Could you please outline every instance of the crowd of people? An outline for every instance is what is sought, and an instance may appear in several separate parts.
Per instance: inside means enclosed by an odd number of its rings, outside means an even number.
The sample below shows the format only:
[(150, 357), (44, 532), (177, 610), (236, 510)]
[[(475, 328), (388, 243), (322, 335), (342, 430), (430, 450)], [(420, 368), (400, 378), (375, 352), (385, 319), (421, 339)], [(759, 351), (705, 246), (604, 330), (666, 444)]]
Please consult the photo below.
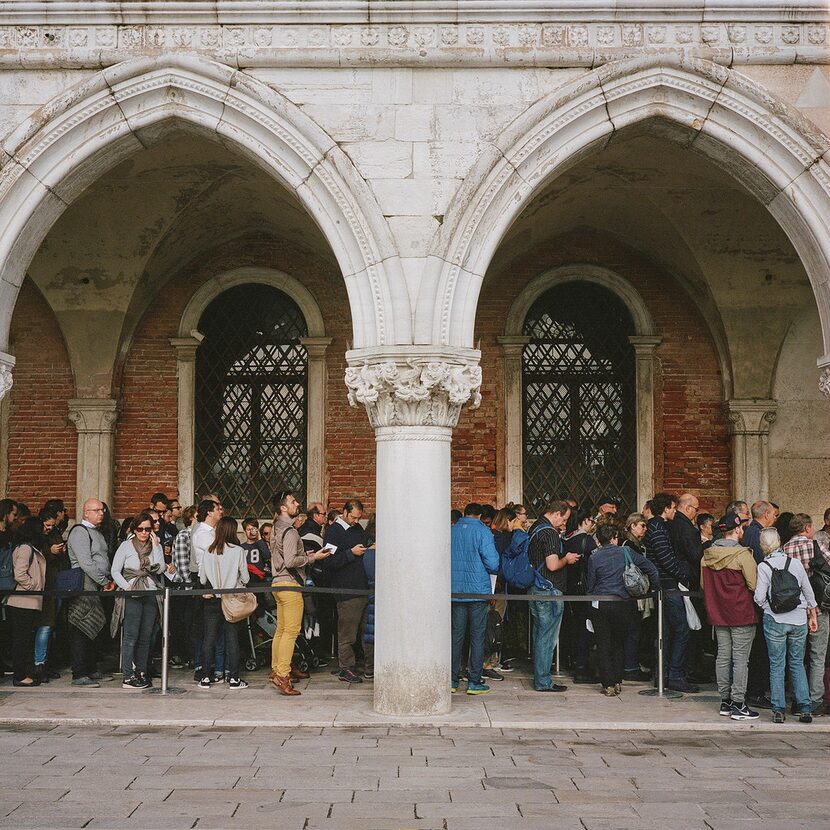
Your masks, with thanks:
[[(225, 515), (220, 499), (211, 493), (189, 508), (159, 492), (152, 495), (147, 509), (119, 523), (113, 519), (105, 503), (93, 498), (84, 502), (81, 520), (70, 527), (64, 503), (50, 499), (35, 517), (26, 507), (10, 499), (0, 500), (0, 591), (5, 591), (3, 637), (10, 644), (12, 681), (15, 687), (36, 687), (60, 676), (55, 651), (67, 652), (74, 687), (99, 687), (103, 676), (98, 666), (106, 652), (118, 652), (124, 690), (152, 688), (153, 656), (160, 648), (161, 587), (175, 589), (170, 635), (172, 668), (191, 667), (200, 690), (224, 682), (229, 689), (244, 689), (249, 684), (242, 678), (240, 642), (249, 639), (244, 628), (268, 610), (275, 610), (276, 624), (271, 643), (270, 683), (282, 696), (300, 695), (293, 682), (310, 674), (293, 655), (309, 600), (296, 588), (312, 583), (336, 591), (314, 598), (315, 636), (321, 645), (332, 639), (336, 628), (339, 679), (350, 684), (373, 678), (372, 603), (367, 591), (374, 581), (373, 518), (364, 527), (362, 502), (350, 499), (341, 511), (327, 511), (322, 503), (310, 503), (303, 512), (293, 492), (281, 491), (274, 497), (274, 521), (262, 522), (250, 517), (241, 521)], [(271, 586), (275, 590), (241, 596), (227, 591), (248, 585)], [(368, 594), (337, 594), (336, 589), (364, 591)], [(51, 591), (75, 592), (64, 597)]]
[[(783, 512), (772, 501), (730, 502), (719, 519), (701, 509), (696, 495), (659, 493), (624, 520), (619, 499), (606, 495), (595, 508), (581, 506), (571, 499), (552, 499), (532, 523), (524, 505), (471, 504), (451, 515), (452, 631), (451, 692), (465, 679), (467, 695), (484, 694), (513, 667), (503, 632), (522, 619), (521, 604), (529, 609), (533, 687), (538, 692), (566, 691), (551, 675), (555, 652), (578, 684), (598, 683), (604, 696), (620, 695), (624, 683), (653, 681), (657, 675), (655, 589), (661, 589), (664, 620), (664, 675), (669, 689), (694, 695), (702, 682), (715, 682), (721, 697), (720, 714), (739, 721), (758, 718), (757, 708), (769, 708), (776, 723), (786, 719), (785, 669), (789, 671), (793, 712), (804, 723), (825, 712), (825, 699), (830, 699), (830, 671), (826, 670), (830, 613), (830, 508), (817, 531), (809, 515)], [(295, 655), (305, 620), (314, 613), (313, 636), (319, 651), (335, 641), (338, 679), (349, 684), (373, 679), (375, 552), (374, 516), (365, 521), (363, 503), (352, 499), (335, 512), (316, 502), (302, 508), (293, 492), (277, 492), (272, 522), (226, 517), (220, 498), (210, 493), (188, 508), (160, 492), (152, 494), (146, 510), (119, 523), (97, 498), (85, 501), (80, 521), (70, 527), (66, 507), (60, 499), (48, 500), (37, 514), (11, 499), (0, 500), (0, 591), (5, 591), (2, 659), (10, 654), (13, 685), (32, 688), (59, 677), (60, 654), (68, 658), (74, 687), (99, 687), (102, 654), (118, 654), (124, 690), (150, 689), (160, 641), (161, 586), (176, 588), (170, 631), (171, 667), (191, 669), (200, 690), (225, 682), (228, 689), (244, 689), (240, 642), (254, 642), (244, 627), (270, 611), (276, 619), (270, 647), (270, 683), (282, 696), (300, 695), (293, 682), (309, 673)], [(335, 589), (312, 597), (297, 589), (310, 585)], [(226, 593), (245, 586), (267, 586), (255, 595)]]
[[(460, 680), (467, 680), (466, 694), (476, 695), (490, 692), (489, 680), (503, 680), (510, 660), (486, 659), (493, 649), (491, 632), (510, 622), (510, 594), (526, 593), (532, 622), (533, 688), (539, 692), (563, 692), (568, 687), (554, 682), (551, 663), (558, 648), (576, 683), (598, 683), (604, 696), (619, 696), (624, 682), (656, 680), (655, 590), (661, 589), (664, 619), (663, 667), (668, 689), (695, 695), (701, 682), (715, 682), (721, 697), (719, 714), (738, 721), (758, 719), (756, 708), (770, 709), (777, 724), (786, 718), (785, 667), (791, 680), (792, 711), (803, 724), (826, 712), (826, 700), (830, 700), (830, 671), (827, 667), (830, 619), (830, 508), (825, 512), (820, 530), (805, 513), (782, 512), (772, 501), (730, 501), (720, 518), (701, 510), (698, 498), (690, 492), (678, 496), (661, 491), (623, 521), (618, 498), (604, 496), (597, 507), (581, 507), (572, 499), (552, 499), (531, 526), (525, 506), (511, 503), (502, 508), (472, 503), (451, 515), (452, 592), (453, 598), (451, 691), (456, 694)], [(527, 557), (526, 579), (519, 580), (515, 562)], [(554, 599), (564, 595), (574, 598), (566, 602)]]

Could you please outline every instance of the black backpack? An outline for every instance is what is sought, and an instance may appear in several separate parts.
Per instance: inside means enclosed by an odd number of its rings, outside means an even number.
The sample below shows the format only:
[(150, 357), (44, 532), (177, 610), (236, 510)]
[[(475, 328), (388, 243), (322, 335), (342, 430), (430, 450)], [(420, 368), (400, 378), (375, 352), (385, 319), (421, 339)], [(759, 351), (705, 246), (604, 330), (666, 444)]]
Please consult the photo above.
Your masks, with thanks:
[(768, 598), (771, 610), (777, 614), (787, 613), (797, 608), (801, 600), (801, 587), (798, 580), (789, 570), (791, 558), (787, 556), (784, 569), (775, 569), (769, 562), (763, 561), (771, 570), (770, 588), (768, 594)]
[(814, 592), (816, 601), (821, 610), (827, 611), (830, 610), (830, 565), (828, 565), (819, 546), (817, 541), (813, 539), (814, 551), (814, 555), (810, 562), (811, 573), (810, 582)]

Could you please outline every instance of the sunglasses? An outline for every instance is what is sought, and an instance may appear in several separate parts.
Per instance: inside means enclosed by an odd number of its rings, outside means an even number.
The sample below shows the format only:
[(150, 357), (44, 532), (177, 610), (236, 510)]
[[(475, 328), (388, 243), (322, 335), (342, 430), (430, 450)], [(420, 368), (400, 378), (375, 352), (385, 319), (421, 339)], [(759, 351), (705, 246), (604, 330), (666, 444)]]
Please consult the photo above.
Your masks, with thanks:
[(136, 532), (150, 533), (153, 529), (150, 527), (136, 527)]

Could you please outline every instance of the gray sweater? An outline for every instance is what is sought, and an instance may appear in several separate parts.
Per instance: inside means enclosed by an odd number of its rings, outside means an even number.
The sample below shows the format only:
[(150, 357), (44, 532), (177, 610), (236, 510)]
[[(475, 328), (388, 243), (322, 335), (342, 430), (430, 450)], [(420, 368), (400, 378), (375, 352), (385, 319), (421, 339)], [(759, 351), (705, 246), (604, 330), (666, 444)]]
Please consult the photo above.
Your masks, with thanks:
[(108, 546), (105, 538), (97, 528), (83, 520), (80, 526), (76, 526), (70, 531), (67, 541), (68, 553), (72, 567), (80, 567), (89, 578), (98, 585), (103, 586), (110, 582), (110, 567)]
[(788, 557), (779, 549), (765, 558), (762, 564), (758, 565), (757, 580), (754, 596), (755, 603), (763, 608), (765, 614), (770, 616), (778, 623), (794, 625), (805, 625), (807, 621), (806, 609), (818, 606), (813, 591), (801, 561), (794, 558), (789, 559), (789, 571), (799, 582), (801, 589), (801, 596), (799, 605), (793, 610), (785, 613), (774, 613), (769, 604), (769, 593), (771, 582), (771, 575), (770, 567), (781, 570), (787, 562)]

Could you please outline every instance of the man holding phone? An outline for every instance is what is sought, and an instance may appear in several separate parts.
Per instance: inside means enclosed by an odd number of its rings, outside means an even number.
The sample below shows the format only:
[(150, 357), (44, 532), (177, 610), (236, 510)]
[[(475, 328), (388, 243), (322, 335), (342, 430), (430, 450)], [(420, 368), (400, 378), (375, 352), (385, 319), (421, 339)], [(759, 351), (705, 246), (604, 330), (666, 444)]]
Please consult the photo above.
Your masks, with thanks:
[[(332, 588), (368, 590), (368, 582), (361, 558), (369, 546), (369, 539), (359, 521), (363, 514), (363, 504), (358, 500), (349, 500), (344, 506), (342, 513), (328, 529), (325, 537), (326, 547), (332, 551), (331, 556), (323, 561), (324, 568), (330, 572)], [(368, 596), (337, 595), (339, 680), (349, 683), (360, 683), (364, 680), (355, 670), (356, 663), (354, 644), (360, 639), (367, 620)], [(373, 644), (364, 642), (365, 674), (371, 676), (373, 672), (374, 655)]]

